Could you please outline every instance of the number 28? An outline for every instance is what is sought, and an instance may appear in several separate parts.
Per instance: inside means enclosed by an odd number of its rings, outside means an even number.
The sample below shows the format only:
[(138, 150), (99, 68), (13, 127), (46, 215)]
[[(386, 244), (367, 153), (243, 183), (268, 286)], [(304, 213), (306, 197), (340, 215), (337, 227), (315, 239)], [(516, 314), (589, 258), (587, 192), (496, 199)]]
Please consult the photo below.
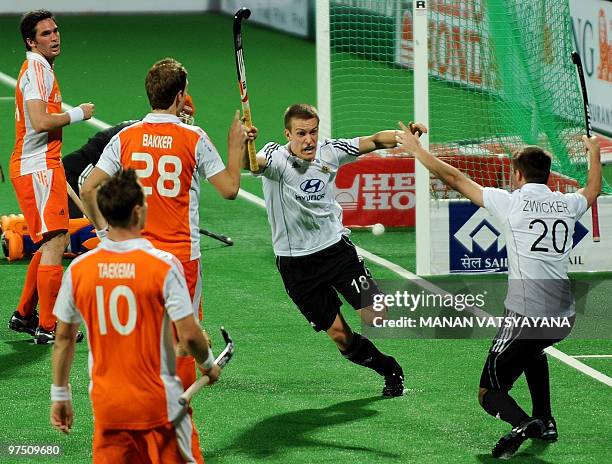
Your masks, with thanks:
[[(179, 194), (180, 188), (180, 175), (182, 171), (182, 164), (179, 157), (172, 155), (162, 155), (157, 162), (157, 169), (159, 176), (156, 185), (157, 190), (161, 196), (168, 197), (175, 197)], [(140, 179), (149, 178), (153, 173), (155, 166), (154, 160), (151, 154), (143, 152), (134, 152), (132, 155), (132, 161), (141, 161), (145, 163), (145, 167), (141, 169), (136, 169), (136, 173)], [(153, 192), (153, 188), (149, 186), (144, 186), (143, 189), (146, 195), (151, 195)], [(171, 172), (166, 169), (168, 165), (175, 166)], [(166, 187), (166, 182), (171, 182), (173, 187), (169, 188)]]

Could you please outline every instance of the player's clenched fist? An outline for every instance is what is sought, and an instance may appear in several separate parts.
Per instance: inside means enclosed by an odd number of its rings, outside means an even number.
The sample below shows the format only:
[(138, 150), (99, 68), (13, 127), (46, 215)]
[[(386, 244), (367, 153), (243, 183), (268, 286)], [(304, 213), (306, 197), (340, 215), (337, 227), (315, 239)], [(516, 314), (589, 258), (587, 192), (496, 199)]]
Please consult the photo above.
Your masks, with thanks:
[(95, 106), (93, 103), (89, 102), (90, 103), (84, 103), (79, 105), (79, 106), (83, 112), (84, 116), (83, 119), (86, 120), (90, 119), (93, 116), (94, 112)]
[(589, 137), (583, 134), (582, 139), (584, 144), (586, 148), (591, 154), (592, 155), (596, 156), (600, 156), (600, 146), (598, 138), (595, 136), (591, 136)]

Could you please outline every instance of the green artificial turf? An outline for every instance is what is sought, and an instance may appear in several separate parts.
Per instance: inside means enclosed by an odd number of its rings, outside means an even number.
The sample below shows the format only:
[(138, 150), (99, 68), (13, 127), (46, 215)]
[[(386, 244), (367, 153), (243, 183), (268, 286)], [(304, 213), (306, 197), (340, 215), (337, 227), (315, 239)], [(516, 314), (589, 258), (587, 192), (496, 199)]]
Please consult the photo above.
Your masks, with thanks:
[[(207, 237), (202, 238), (205, 325), (219, 351), (221, 340), (217, 327), (226, 326), (236, 342), (236, 353), (218, 385), (201, 392), (193, 401), (194, 413), (207, 463), (436, 463), (492, 463), (490, 448), (510, 427), (481, 411), (476, 399), (480, 373), (489, 345), (489, 340), (376, 340), (377, 346), (396, 357), (406, 372), (407, 396), (381, 400), (382, 380), (372, 372), (346, 362), (325, 335), (313, 331), (288, 298), (274, 264), (269, 228), (264, 209), (241, 198), (231, 202), (221, 200), (207, 183), (202, 190), (201, 227), (233, 237), (236, 246), (228, 247)], [(84, 101), (96, 102), (96, 116), (109, 124), (142, 116), (147, 110), (143, 81), (147, 70), (155, 60), (172, 55), (184, 63), (190, 72), (190, 90), (196, 100), (196, 121), (208, 131), (222, 153), (233, 112), (239, 107), (231, 33), (231, 18), (216, 15), (128, 16), (67, 16), (59, 18), (63, 44), (56, 66), (64, 100), (72, 105)], [(27, 337), (9, 331), (3, 321), (0, 328), (0, 462), (90, 462), (91, 456), (92, 415), (87, 394), (87, 345), (78, 345), (71, 377), (76, 418), (72, 434), (63, 437), (49, 426), (50, 347), (32, 345)], [(606, 463), (612, 451), (612, 423), (609, 387), (551, 358), (552, 396), (561, 440), (547, 447), (536, 442), (522, 447), (513, 463)], [(245, 51), (254, 121), (261, 131), (259, 146), (269, 140), (282, 141), (282, 111), (294, 101), (315, 102), (315, 44), (249, 25), (245, 32)], [(414, 272), (415, 236), (411, 229), (396, 229), (376, 238), (363, 229), (352, 234), (356, 244)], [(0, 71), (15, 77), (25, 54), (17, 30), (18, 17), (0, 17)], [(27, 264), (0, 259), (0, 279), (3, 296), (0, 321), (8, 320), (17, 303)], [(5, 452), (9, 444), (60, 444), (63, 457), (9, 460)], [(13, 141), (12, 102), (0, 99), (0, 160), (6, 172)], [(569, 354), (610, 354), (610, 340), (569, 339), (558, 346)], [(64, 154), (81, 145), (96, 129), (85, 122), (64, 129)], [(4, 214), (18, 211), (11, 184), (0, 184), (0, 212)], [(242, 188), (261, 197), (261, 181), (244, 176)], [(611, 376), (611, 361), (601, 358), (583, 362)], [(383, 279), (399, 279), (392, 271), (368, 262), (374, 276)], [(605, 306), (612, 291), (602, 285), (590, 305)], [(529, 412), (527, 387), (521, 380), (513, 391)], [(344, 311), (351, 326), (360, 327), (355, 314), (345, 306)], [(10, 87), (0, 83), (0, 97), (14, 94)]]

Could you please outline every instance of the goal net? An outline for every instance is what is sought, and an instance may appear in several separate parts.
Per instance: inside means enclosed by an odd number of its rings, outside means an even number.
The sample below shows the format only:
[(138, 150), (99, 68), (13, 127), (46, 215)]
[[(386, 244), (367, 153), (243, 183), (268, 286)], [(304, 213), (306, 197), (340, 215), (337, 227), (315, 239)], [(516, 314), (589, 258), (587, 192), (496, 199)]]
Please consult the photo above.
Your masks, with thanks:
[[(575, 191), (586, 182), (588, 166), (581, 135), (585, 132), (582, 98), (571, 56), (572, 46), (568, 0), (430, 0), (426, 2), (394, 0), (331, 0), (319, 3), (317, 31), (319, 108), (323, 121), (327, 118), (331, 121), (327, 136), (348, 137), (369, 134), (379, 130), (397, 128), (397, 120), (427, 120), (430, 130), (428, 143), (430, 151), (461, 170), (483, 186), (511, 189), (510, 153), (516, 148), (526, 144), (538, 144), (553, 153), (553, 166), (549, 184), (551, 188), (565, 192)], [(431, 214), (437, 203), (462, 197), (431, 176), (430, 181), (420, 193), (427, 197), (426, 205), (417, 211), (417, 229), (435, 227), (424, 214)], [(415, 27), (416, 12), (412, 3), (426, 4), (426, 35), (420, 39)], [(419, 81), (415, 66), (424, 57), (427, 71), (425, 81)], [(429, 266), (419, 266), (431, 255), (424, 255), (417, 266), (427, 274), (434, 272)], [(327, 40), (327, 56), (320, 52)], [(610, 193), (610, 187), (604, 184), (604, 192)], [(415, 56), (421, 46), (421, 58)], [(329, 30), (323, 29), (326, 20)], [(421, 231), (429, 237), (429, 230)]]

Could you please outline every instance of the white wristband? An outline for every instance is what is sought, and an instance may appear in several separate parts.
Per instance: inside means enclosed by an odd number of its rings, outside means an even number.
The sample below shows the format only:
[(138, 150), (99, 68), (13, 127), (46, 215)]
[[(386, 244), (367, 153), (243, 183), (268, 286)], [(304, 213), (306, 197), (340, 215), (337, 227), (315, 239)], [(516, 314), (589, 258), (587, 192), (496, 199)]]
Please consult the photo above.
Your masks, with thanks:
[(211, 349), (209, 347), (208, 352), (207, 359), (202, 363), (199, 365), (204, 369), (210, 369), (213, 367), (214, 363), (214, 356)]
[(102, 241), (108, 237), (108, 226), (103, 229), (99, 230), (96, 229), (95, 232), (98, 238)]
[(67, 111), (68, 116), (69, 114), (70, 120), (70, 124), (72, 124), (83, 120), (84, 118), (84, 113), (81, 107), (77, 106)]
[(51, 386), (51, 401), (72, 401), (71, 387), (69, 383), (67, 386), (57, 386), (53, 384)]

